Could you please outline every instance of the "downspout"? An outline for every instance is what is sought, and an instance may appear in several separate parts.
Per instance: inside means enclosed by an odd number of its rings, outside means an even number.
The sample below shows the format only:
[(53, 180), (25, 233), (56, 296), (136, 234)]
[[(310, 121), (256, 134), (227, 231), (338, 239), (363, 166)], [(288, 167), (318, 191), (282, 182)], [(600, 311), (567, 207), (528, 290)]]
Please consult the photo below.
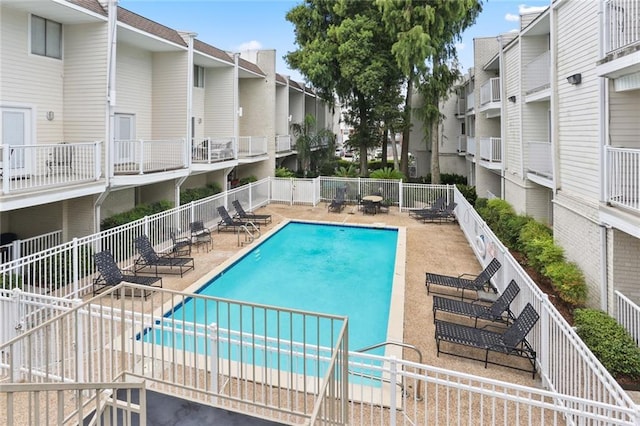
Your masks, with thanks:
[[(503, 39), (502, 35), (498, 35), (497, 39), (500, 45), (499, 56), (499, 62), (501, 105), (502, 112), (506, 111), (505, 107), (506, 93), (505, 75), (504, 56), (503, 52), (504, 48)], [(501, 116), (500, 130), (501, 134), (501, 175), (500, 184), (501, 198), (505, 199), (505, 148), (506, 124), (506, 120)]]
[[(194, 66), (194, 40), (198, 33), (191, 32), (184, 35), (188, 38), (187, 90), (186, 97), (187, 101), (186, 122), (187, 131), (186, 132), (187, 138), (184, 149), (185, 150), (184, 154), (186, 161), (186, 165), (190, 171), (191, 170), (192, 158), (191, 154), (193, 141), (193, 138), (191, 122), (193, 113), (193, 100)], [(188, 177), (188, 175), (175, 180), (174, 202), (175, 206), (180, 206), (180, 190), (181, 186)]]
[(233, 53), (234, 64), (233, 87), (233, 131), (235, 142), (234, 147), (235, 153), (235, 158), (238, 159), (239, 137), (239, 61), (240, 53)]
[(113, 174), (113, 138), (115, 134), (115, 117), (116, 95), (116, 61), (117, 39), (117, 20), (118, 0), (109, 0), (108, 5), (108, 36), (107, 59), (107, 99), (105, 135), (104, 150), (104, 160), (105, 164), (104, 173), (106, 188), (104, 192), (98, 196), (94, 203), (94, 230), (96, 233), (100, 231), (101, 215), (101, 207), (111, 190), (110, 179)]
[(558, 91), (557, 82), (558, 78), (557, 73), (557, 33), (556, 35), (557, 24), (556, 9), (561, 2), (552, 3), (550, 10), (550, 67), (551, 71), (550, 80), (550, 88), (551, 98), (550, 107), (551, 145), (552, 186), (554, 202), (555, 203), (555, 196), (560, 187), (559, 180), (558, 149), (558, 127), (557, 123), (558, 99), (557, 95)]

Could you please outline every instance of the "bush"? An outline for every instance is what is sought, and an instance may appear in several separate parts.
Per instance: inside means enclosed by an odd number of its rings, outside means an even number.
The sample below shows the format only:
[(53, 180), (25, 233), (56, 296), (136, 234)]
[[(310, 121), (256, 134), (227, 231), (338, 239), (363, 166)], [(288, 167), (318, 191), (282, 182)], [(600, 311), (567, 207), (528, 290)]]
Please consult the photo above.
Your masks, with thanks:
[(575, 309), (574, 314), (574, 322), (577, 333), (606, 369), (616, 378), (627, 377), (635, 380), (640, 379), (640, 350), (626, 330), (611, 317), (602, 311), (594, 309)]
[(401, 172), (390, 167), (374, 170), (370, 175), (370, 178), (375, 179), (392, 179), (403, 180), (404, 176)]
[(239, 186), (246, 185), (250, 183), (255, 182), (257, 181), (257, 177), (253, 175), (249, 175), (251, 176), (244, 177), (239, 179)]
[(173, 208), (173, 203), (164, 200), (150, 204), (140, 204), (132, 209), (131, 210), (116, 214), (103, 220), (101, 224), (101, 230), (106, 230), (132, 222), (153, 214)]
[(542, 252), (538, 242), (534, 240), (539, 239), (544, 240), (549, 239), (553, 243), (552, 230), (543, 224), (534, 220), (532, 220), (525, 224), (521, 230), (518, 239), (516, 247), (517, 250), (524, 254), (527, 259), (535, 259), (536, 256)]
[(282, 178), (290, 178), (295, 177), (295, 175), (294, 171), (285, 167), (277, 167), (275, 171), (275, 177)]
[(0, 290), (5, 288), (11, 290), (15, 288), (23, 289), (23, 283), (22, 276), (17, 274), (0, 274)]
[(575, 263), (563, 261), (559, 261), (554, 263), (546, 265), (544, 269), (544, 275), (548, 277), (551, 281), (553, 286), (558, 292), (559, 297), (564, 301), (574, 306), (583, 306), (586, 300), (587, 292), (587, 288), (583, 273)]
[(524, 215), (514, 215), (506, 218), (502, 221), (501, 225), (504, 231), (504, 240), (502, 240), (505, 245), (511, 249), (517, 249), (519, 244), (520, 232), (529, 222), (534, 221), (532, 217)]
[(222, 192), (221, 186), (217, 183), (210, 183), (203, 187), (193, 188), (188, 188), (180, 192), (180, 204), (183, 205), (193, 201), (208, 197), (216, 194)]
[(473, 206), (475, 205), (477, 198), (477, 194), (474, 186), (468, 186), (465, 184), (456, 184), (456, 186), (461, 193), (469, 203)]

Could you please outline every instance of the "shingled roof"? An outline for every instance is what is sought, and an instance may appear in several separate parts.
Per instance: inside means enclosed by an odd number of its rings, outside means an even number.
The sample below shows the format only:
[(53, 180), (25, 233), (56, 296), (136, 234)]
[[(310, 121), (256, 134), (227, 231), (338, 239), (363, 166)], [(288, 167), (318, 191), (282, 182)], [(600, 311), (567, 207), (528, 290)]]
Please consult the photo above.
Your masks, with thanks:
[(121, 7), (118, 7), (118, 21), (124, 23), (153, 35), (182, 46), (187, 47), (187, 44), (177, 31), (153, 21)]
[(84, 8), (88, 10), (103, 16), (108, 16), (107, 12), (101, 5), (97, 0), (67, 0), (71, 3)]
[(244, 59), (240, 58), (239, 59), (239, 67), (240, 67), (248, 71), (261, 75), (266, 75), (257, 65)]
[(233, 64), (233, 59), (231, 55), (224, 51), (208, 44), (197, 39), (194, 39), (194, 49), (199, 52), (203, 53), (231, 64)]

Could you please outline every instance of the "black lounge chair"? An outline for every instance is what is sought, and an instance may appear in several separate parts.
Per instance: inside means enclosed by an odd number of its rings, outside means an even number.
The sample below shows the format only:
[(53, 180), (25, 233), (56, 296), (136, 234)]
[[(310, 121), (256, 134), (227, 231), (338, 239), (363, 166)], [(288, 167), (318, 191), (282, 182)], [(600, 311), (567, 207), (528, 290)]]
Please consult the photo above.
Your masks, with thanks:
[(409, 217), (415, 217), (418, 219), (425, 215), (431, 214), (442, 211), (446, 206), (446, 197), (438, 197), (432, 204), (429, 208), (426, 208), (409, 210)]
[(226, 231), (230, 231), (237, 232), (243, 229), (249, 230), (249, 228), (254, 228), (251, 230), (258, 230), (259, 226), (250, 221), (234, 219), (230, 216), (227, 210), (224, 206), (219, 206), (217, 210), (221, 218), (217, 225), (217, 232)]
[(345, 202), (345, 196), (346, 188), (340, 187), (336, 189), (336, 195), (335, 197), (328, 206), (328, 212), (340, 212), (344, 208)]
[(436, 319), (436, 313), (440, 311), (469, 317), (475, 319), (475, 326), (477, 327), (478, 319), (489, 320), (487, 321), (508, 323), (515, 318), (510, 310), (510, 305), (520, 291), (519, 285), (512, 279), (506, 289), (492, 305), (487, 306), (473, 302), (465, 302), (460, 300), (437, 296), (433, 296), (433, 305), (434, 323)]
[[(94, 296), (106, 288), (115, 286), (123, 282), (148, 286), (151, 287), (158, 287), (162, 288), (162, 278), (155, 276), (142, 276), (123, 274), (117, 265), (110, 251), (105, 250), (94, 255), (94, 259), (99, 276), (93, 280), (93, 294)], [(145, 299), (151, 291), (144, 291), (143, 295)]]
[(239, 201), (240, 200), (235, 200), (231, 202), (237, 214), (234, 216), (240, 220), (249, 221), (256, 223), (260, 223), (266, 225), (272, 221), (272, 216), (268, 214), (255, 214), (251, 212), (246, 212)]
[(431, 273), (426, 273), (426, 285), (428, 294), (432, 291), (430, 286), (436, 285), (453, 288), (457, 290), (462, 290), (461, 298), (464, 299), (464, 294), (465, 290), (476, 291), (488, 290), (497, 293), (497, 289), (490, 282), (491, 277), (500, 269), (501, 264), (495, 257), (486, 267), (483, 271), (472, 279), (464, 278), (466, 276), (471, 274), (464, 274), (457, 276), (450, 276)]
[(211, 230), (205, 227), (203, 221), (195, 221), (190, 223), (191, 243), (197, 246), (203, 244), (207, 246), (207, 250), (212, 247), (212, 243)]
[[(484, 362), (486, 368), (489, 363), (525, 371), (532, 371), (534, 379), (536, 374), (536, 353), (525, 338), (540, 317), (532, 305), (528, 303), (520, 314), (504, 333), (495, 332), (439, 320), (435, 321), (435, 335), (437, 350), (437, 356), (442, 353), (453, 355), (476, 360), (480, 359), (465, 355), (460, 352), (446, 352), (441, 349), (441, 342), (447, 342), (481, 349), (485, 350)], [(530, 370), (494, 361), (489, 361), (489, 352), (496, 352), (508, 355), (514, 355), (528, 359), (532, 367)]]
[(134, 270), (136, 273), (144, 270), (148, 268), (152, 270), (157, 277), (159, 273), (172, 274), (178, 274), (182, 277), (185, 272), (194, 269), (194, 259), (190, 257), (174, 257), (159, 255), (153, 248), (147, 236), (143, 235), (138, 237), (134, 240), (135, 246), (139, 254), (139, 258), (135, 261)]
[(455, 221), (456, 217), (454, 212), (457, 205), (457, 203), (451, 201), (447, 206), (440, 210), (426, 211), (415, 213), (414, 216), (417, 220), (421, 220), (423, 223), (430, 222), (443, 222), (452, 219)]

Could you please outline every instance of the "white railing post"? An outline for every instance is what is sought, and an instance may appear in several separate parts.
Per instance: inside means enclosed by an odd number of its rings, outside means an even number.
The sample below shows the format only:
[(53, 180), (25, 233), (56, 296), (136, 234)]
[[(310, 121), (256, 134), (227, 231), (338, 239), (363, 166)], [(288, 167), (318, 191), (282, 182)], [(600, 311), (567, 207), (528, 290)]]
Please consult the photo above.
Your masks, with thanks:
[(78, 244), (78, 239), (74, 237), (72, 241), (72, 257), (73, 279), (73, 294), (74, 299), (79, 297), (79, 287), (78, 289), (79, 282), (79, 266), (80, 262)]
[(397, 360), (395, 356), (391, 356), (389, 359), (390, 377), (390, 390), (389, 388), (390, 399), (389, 416), (390, 414), (389, 425), (392, 426), (396, 426), (396, 419), (397, 403), (396, 399), (397, 391), (396, 393), (397, 385)]
[[(15, 319), (14, 326), (14, 330), (12, 330), (12, 338), (17, 336), (19, 332), (24, 331), (24, 319), (20, 312), (21, 312), (20, 305), (23, 301), (21, 296), (22, 292), (18, 287), (12, 290), (11, 297), (12, 301), (10, 310), (12, 311), (10, 317)], [(16, 342), (10, 353), (11, 355), (11, 375), (10, 380), (14, 382), (18, 381), (19, 374), (23, 363), (22, 356), (22, 342)]]
[(102, 166), (101, 146), (101, 142), (100, 141), (96, 141), (95, 143), (94, 141), (94, 180), (99, 180), (101, 176)]
[[(218, 367), (218, 328), (216, 324), (212, 322), (208, 327), (211, 336), (210, 343), (210, 368), (211, 386), (210, 390), (215, 396), (219, 392), (218, 385), (218, 374), (219, 376)], [(217, 397), (213, 396), (211, 400), (212, 404), (217, 404)], [(227, 343), (230, 344), (230, 341)]]
[(3, 152), (2, 153), (2, 169), (3, 173), (2, 186), (4, 195), (9, 193), (9, 184), (11, 179), (10, 156), (11, 150), (9, 145), (3, 145), (2, 148)]
[(144, 216), (143, 222), (143, 226), (144, 234), (150, 237), (151, 239), (149, 232), (149, 216)]
[(141, 138), (139, 141), (139, 174), (144, 174), (144, 142)]
[(402, 212), (404, 202), (403, 197), (403, 190), (404, 192), (403, 186), (403, 182), (401, 179), (398, 183), (399, 191), (399, 212)]
[[(75, 312), (76, 318), (76, 329), (75, 343), (76, 360), (85, 360), (84, 342), (85, 336), (84, 323), (84, 319), (79, 316), (84, 312), (78, 308)], [(83, 363), (78, 361), (76, 364), (76, 375), (75, 379), (79, 384), (85, 382)], [(75, 309), (84, 302), (80, 299), (74, 299), (72, 303)]]

